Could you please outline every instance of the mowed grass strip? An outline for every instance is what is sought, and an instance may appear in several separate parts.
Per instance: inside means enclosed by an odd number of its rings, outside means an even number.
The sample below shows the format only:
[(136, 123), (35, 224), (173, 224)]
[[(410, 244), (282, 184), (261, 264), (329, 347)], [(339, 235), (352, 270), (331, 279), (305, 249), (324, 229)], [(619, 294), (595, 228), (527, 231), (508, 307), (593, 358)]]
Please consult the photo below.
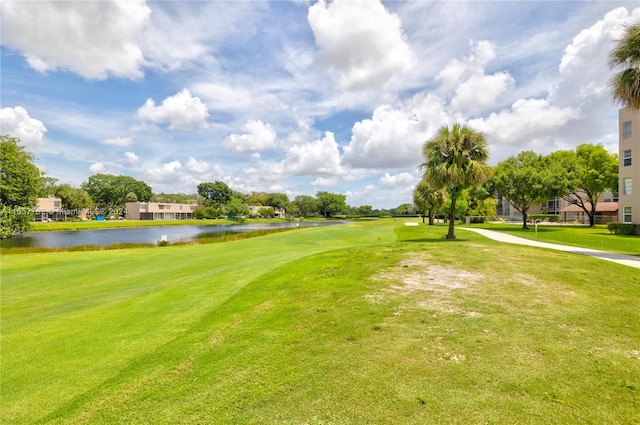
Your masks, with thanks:
[(640, 404), (640, 279), (634, 269), (586, 257), (493, 242), (474, 234), (460, 234), (457, 242), (442, 241), (442, 227), (392, 227), (375, 224), (314, 229), (225, 244), (122, 251), (11, 256), (3, 265), (2, 298), (2, 423), (350, 423), (634, 423)]
[(479, 227), (502, 232), (525, 238), (543, 242), (560, 244), (585, 248), (640, 256), (640, 236), (632, 235), (621, 235), (611, 234), (605, 225), (597, 225), (593, 227), (578, 225), (547, 225), (549, 224), (538, 225), (537, 234), (534, 225), (530, 225), (529, 229), (522, 229), (521, 225), (501, 224), (487, 224), (473, 224), (472, 227)]

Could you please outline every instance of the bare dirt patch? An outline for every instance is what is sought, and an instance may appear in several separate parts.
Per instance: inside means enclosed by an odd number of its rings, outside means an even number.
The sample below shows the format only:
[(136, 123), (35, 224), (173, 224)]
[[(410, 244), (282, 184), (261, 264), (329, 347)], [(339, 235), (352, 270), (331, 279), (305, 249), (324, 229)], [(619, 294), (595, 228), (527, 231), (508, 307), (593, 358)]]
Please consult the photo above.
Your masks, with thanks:
[[(415, 301), (419, 307), (427, 308), (449, 313), (458, 313), (463, 312), (455, 305), (453, 293), (463, 291), (469, 291), (476, 282), (485, 278), (482, 274), (469, 272), (452, 266), (433, 264), (428, 260), (428, 255), (414, 254), (402, 260), (399, 265), (391, 269), (384, 271), (376, 277), (381, 280), (388, 281), (392, 284), (386, 289), (386, 293), (404, 296), (411, 295), (411, 299)], [(366, 297), (372, 301), (379, 301), (384, 297), (380, 292)], [(468, 315), (472, 317), (478, 315), (478, 313)]]

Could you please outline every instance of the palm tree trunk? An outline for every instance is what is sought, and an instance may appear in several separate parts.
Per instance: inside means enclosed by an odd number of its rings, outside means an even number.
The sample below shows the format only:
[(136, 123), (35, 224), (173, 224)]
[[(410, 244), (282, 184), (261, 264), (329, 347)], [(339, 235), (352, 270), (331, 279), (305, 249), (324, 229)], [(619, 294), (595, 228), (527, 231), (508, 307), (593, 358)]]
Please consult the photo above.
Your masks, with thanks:
[(449, 222), (448, 233), (445, 239), (450, 240), (455, 240), (456, 238), (454, 232), (455, 221), (455, 217), (456, 211), (455, 212), (456, 202), (456, 194), (454, 189), (451, 194), (451, 203), (449, 217)]
[(433, 208), (432, 208), (430, 209), (429, 210), (429, 221), (428, 223), (431, 227), (434, 223), (434, 218), (435, 212)]

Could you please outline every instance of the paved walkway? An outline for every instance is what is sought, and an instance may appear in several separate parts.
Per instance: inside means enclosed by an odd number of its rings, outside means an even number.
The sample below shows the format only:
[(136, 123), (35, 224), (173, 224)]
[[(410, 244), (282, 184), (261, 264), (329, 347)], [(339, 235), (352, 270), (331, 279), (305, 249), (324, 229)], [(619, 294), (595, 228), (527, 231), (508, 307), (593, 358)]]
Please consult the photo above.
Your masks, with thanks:
[(640, 256), (627, 255), (584, 248), (541, 242), (523, 238), (500, 232), (484, 229), (456, 227), (456, 229), (473, 231), (491, 239), (501, 242), (531, 246), (557, 250), (585, 255), (617, 263), (636, 268), (640, 268)]

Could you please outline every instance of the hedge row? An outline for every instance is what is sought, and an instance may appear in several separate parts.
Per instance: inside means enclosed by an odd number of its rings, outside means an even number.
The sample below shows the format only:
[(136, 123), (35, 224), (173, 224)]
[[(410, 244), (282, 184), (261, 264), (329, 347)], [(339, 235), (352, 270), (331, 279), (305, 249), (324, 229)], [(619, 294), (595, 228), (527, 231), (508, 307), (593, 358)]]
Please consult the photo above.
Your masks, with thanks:
[(640, 225), (636, 224), (631, 224), (615, 222), (610, 222), (606, 225), (611, 234), (632, 235), (640, 235)]

